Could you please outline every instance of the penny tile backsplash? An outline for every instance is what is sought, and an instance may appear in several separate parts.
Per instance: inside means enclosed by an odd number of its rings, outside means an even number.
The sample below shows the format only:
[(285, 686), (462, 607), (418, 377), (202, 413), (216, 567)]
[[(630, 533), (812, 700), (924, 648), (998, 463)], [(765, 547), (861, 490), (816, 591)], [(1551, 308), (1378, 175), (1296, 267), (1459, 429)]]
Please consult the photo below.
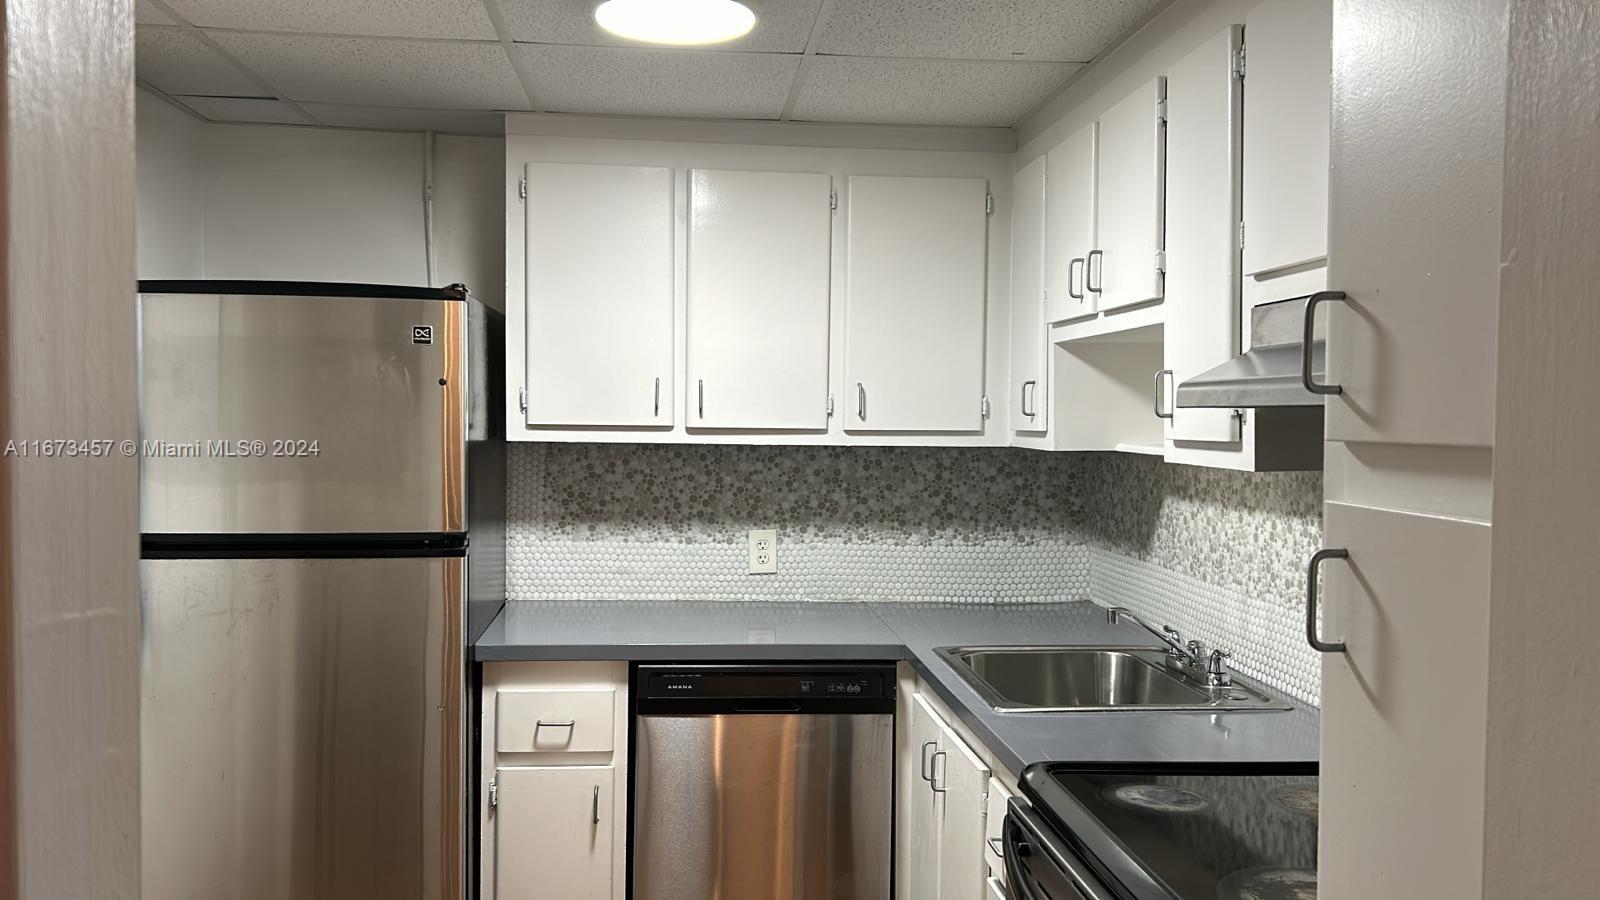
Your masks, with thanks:
[[(1250, 645), (1291, 633), (1303, 614), (1302, 564), (1320, 543), (1321, 473), (1255, 474), (1173, 465), (1145, 456), (1104, 453), (1051, 453), (1005, 448), (783, 447), (712, 445), (608, 445), (519, 443), (509, 447), (508, 594), (516, 600), (907, 600), (1050, 601), (1091, 599), (1184, 619), (1173, 624), (1258, 661), (1252, 673), (1305, 699), (1316, 699), (1315, 673), (1301, 653)], [(779, 531), (778, 575), (745, 575), (747, 530), (773, 527)], [(1174, 584), (1208, 588), (1205, 599), (1179, 603), (1172, 598)]]

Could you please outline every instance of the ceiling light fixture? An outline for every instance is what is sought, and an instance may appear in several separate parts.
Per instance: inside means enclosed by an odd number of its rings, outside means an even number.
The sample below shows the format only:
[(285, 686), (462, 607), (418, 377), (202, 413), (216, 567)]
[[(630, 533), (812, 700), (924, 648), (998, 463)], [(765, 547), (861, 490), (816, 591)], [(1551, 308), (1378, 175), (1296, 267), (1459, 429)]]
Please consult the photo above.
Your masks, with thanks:
[(700, 45), (724, 42), (746, 35), (755, 25), (755, 15), (747, 6), (735, 0), (606, 0), (595, 9), (594, 18), (598, 25), (608, 32), (627, 39), (665, 45)]

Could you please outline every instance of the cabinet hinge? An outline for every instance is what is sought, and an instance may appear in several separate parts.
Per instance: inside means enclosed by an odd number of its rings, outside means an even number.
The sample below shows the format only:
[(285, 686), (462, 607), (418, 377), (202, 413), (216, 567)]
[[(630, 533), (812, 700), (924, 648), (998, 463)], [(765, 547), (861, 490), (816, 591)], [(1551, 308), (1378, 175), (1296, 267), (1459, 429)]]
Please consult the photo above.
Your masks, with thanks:
[(830, 191), (829, 204), (830, 210), (835, 211), (838, 209), (838, 195), (837, 191)]
[(1163, 97), (1156, 101), (1156, 119), (1161, 122), (1166, 122), (1168, 110), (1167, 98)]
[(526, 199), (527, 195), (527, 181), (526, 177), (519, 178), (518, 189), (518, 194), (520, 199)]
[(988, 396), (984, 395), (981, 399), (980, 406), (980, 410), (982, 418), (987, 419), (991, 417), (991, 404)]
[(519, 406), (522, 412), (526, 413), (528, 409), (527, 394), (526, 386), (519, 389)]
[(494, 780), (490, 780), (488, 787), (488, 806), (492, 809), (497, 807), (497, 784)]
[(1245, 245), (1245, 222), (1241, 220), (1238, 226), (1238, 248), (1243, 249)]
[(833, 393), (828, 393), (826, 401), (826, 415), (829, 419), (834, 416), (834, 412), (835, 406)]
[(1164, 251), (1157, 251), (1155, 254), (1155, 270), (1160, 273), (1164, 273), (1166, 268), (1166, 255)]
[(985, 209), (986, 214), (992, 215), (994, 211), (994, 198), (992, 194), (986, 194)]
[(1246, 49), (1242, 44), (1234, 54), (1233, 67), (1233, 72), (1236, 77), (1243, 79), (1246, 77)]

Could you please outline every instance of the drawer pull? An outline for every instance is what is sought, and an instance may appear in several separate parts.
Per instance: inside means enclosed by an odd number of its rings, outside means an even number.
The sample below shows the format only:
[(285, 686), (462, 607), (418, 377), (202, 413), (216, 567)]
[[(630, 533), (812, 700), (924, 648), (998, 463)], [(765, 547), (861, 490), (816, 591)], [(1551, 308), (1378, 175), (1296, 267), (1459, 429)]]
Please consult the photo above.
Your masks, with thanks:
[(537, 746), (540, 730), (545, 727), (569, 729), (569, 740), (571, 736), (570, 731), (575, 729), (576, 720), (554, 721), (546, 721), (541, 719), (536, 721), (534, 736), (534, 742)]

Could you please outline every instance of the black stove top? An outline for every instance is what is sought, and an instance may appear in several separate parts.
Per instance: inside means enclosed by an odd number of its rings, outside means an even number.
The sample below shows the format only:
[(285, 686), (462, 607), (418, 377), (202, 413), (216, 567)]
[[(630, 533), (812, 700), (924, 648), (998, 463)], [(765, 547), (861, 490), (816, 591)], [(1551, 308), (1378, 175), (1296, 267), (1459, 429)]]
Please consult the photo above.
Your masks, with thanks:
[(1317, 773), (1316, 764), (1217, 764), (1138, 766), (1039, 764), (1023, 770), (1022, 791), (1032, 804), (1117, 897), (1133, 900), (1306, 900), (1316, 897)]

